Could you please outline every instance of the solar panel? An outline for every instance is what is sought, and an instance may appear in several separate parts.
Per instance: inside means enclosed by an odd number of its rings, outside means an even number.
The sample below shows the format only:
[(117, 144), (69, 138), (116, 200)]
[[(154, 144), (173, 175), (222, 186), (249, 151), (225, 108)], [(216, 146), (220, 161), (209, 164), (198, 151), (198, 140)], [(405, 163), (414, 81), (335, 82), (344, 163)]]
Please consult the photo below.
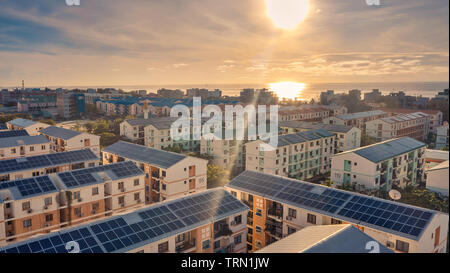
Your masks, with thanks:
[(0, 190), (5, 189), (11, 189), (15, 188), (19, 192), (20, 196), (14, 196), (17, 198), (28, 197), (32, 195), (45, 193), (52, 192), (57, 190), (55, 186), (48, 176), (42, 176), (40, 177), (36, 177), (24, 179), (16, 180), (5, 182), (0, 182)]
[(89, 149), (85, 149), (83, 150), (71, 151), (67, 152), (55, 153), (45, 155), (25, 157), (16, 159), (4, 160), (0, 161), (0, 174), (5, 173), (10, 173), (16, 171), (22, 170), (55, 166), (80, 162), (86, 162), (86, 161), (98, 159), (98, 157)]
[[(94, 184), (103, 181), (97, 179), (93, 174), (101, 172), (111, 171), (118, 179), (132, 176), (141, 175), (145, 173), (139, 168), (131, 161), (126, 162), (121, 162), (113, 164), (109, 164), (95, 167), (88, 168), (66, 172), (59, 173), (57, 174), (63, 183), (69, 188), (73, 187), (77, 187), (85, 185)], [(115, 179), (114, 177), (111, 178)]]
[(388, 141), (367, 147), (358, 149), (354, 151), (357, 154), (370, 160), (374, 162), (379, 162), (384, 160), (398, 155), (407, 153), (411, 151), (425, 146), (425, 144), (421, 142), (411, 138), (407, 137), (396, 139)]
[(0, 138), (18, 137), (19, 136), (27, 136), (29, 135), (26, 130), (14, 130), (10, 131), (0, 131)]
[(397, 232), (412, 238), (416, 238), (420, 236), (423, 230), (431, 219), (434, 213), (433, 211), (392, 202), (390, 201), (373, 197), (363, 196), (358, 194), (317, 185), (306, 182), (250, 171), (245, 171), (228, 183), (226, 187), (235, 188), (259, 195), (273, 200), (293, 205), (327, 215), (334, 218), (339, 218), (351, 222), (359, 224), (371, 225), (377, 228), (389, 230), (389, 232)]
[(28, 252), (39, 253), (67, 253), (68, 251), (65, 247), (67, 242), (74, 241), (80, 245), (80, 253), (122, 252), (177, 234), (189, 231), (198, 226), (206, 223), (205, 221), (218, 221), (231, 214), (248, 210), (246, 206), (223, 189), (214, 189), (188, 196), (184, 198), (170, 201), (133, 212), (73, 228), (50, 235), (17, 243), (0, 249), (0, 253), (24, 253)]

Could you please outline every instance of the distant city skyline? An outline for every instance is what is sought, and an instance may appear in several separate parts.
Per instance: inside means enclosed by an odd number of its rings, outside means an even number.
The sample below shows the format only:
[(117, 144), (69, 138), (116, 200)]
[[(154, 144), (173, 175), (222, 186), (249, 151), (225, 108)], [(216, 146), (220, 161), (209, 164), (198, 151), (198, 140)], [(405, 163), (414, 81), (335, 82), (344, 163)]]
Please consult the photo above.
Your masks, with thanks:
[(265, 0), (239, 1), (235, 0), (163, 1), (150, 0), (118, 1), (82, 1), (80, 6), (67, 7), (65, 1), (43, 0), (38, 2), (25, 0), (12, 1), (0, 0), (0, 86), (5, 87), (20, 86), (23, 79), (26, 86), (100, 86), (197, 85), (245, 84), (252, 82), (263, 84), (286, 81), (306, 83), (427, 82), (448, 82), (449, 65), (448, 0), (405, 0), (401, 1), (385, 0), (378, 6), (368, 6), (364, 0), (339, 1), (331, 0), (310, 0), (306, 17), (295, 29), (279, 29), (266, 14)]

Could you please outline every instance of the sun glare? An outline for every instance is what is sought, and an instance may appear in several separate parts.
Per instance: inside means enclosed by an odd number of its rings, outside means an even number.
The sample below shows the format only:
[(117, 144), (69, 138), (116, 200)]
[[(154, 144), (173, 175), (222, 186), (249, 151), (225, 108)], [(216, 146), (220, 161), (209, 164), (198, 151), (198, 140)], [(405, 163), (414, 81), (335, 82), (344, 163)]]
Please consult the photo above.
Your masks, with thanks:
[(265, 0), (266, 4), (267, 15), (273, 22), (277, 27), (289, 30), (293, 29), (304, 20), (308, 12), (309, 4), (308, 0)]
[(271, 83), (269, 84), (270, 90), (275, 92), (278, 96), (279, 98), (294, 99), (298, 98), (301, 94), (305, 87), (305, 83), (289, 82), (280, 82), (278, 83)]

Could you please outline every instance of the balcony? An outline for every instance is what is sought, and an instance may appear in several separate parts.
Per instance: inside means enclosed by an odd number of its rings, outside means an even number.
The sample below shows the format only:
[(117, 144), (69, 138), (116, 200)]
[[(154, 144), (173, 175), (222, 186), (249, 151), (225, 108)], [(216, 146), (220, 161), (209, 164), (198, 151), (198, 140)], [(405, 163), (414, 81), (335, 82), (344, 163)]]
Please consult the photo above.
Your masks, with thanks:
[(152, 177), (155, 178), (160, 178), (160, 176), (159, 172), (152, 172)]
[(233, 233), (232, 232), (230, 229), (228, 224), (224, 222), (220, 222), (222, 223), (215, 223), (214, 226), (214, 238), (216, 239), (223, 236), (229, 236)]
[(267, 225), (266, 229), (265, 230), (266, 234), (268, 234), (274, 237), (279, 240), (283, 238), (282, 231), (282, 229), (278, 227), (271, 225)]
[(196, 241), (197, 240), (193, 239), (189, 241), (186, 241), (180, 242), (176, 244), (176, 252), (179, 253), (188, 253), (195, 250), (196, 248)]
[(274, 218), (279, 221), (282, 221), (283, 219), (283, 213), (281, 209), (279, 209), (269, 208), (267, 211), (267, 215), (270, 217)]
[(234, 243), (232, 243), (225, 247), (220, 248), (216, 250), (215, 249), (215, 253), (233, 253), (235, 248), (235, 247)]

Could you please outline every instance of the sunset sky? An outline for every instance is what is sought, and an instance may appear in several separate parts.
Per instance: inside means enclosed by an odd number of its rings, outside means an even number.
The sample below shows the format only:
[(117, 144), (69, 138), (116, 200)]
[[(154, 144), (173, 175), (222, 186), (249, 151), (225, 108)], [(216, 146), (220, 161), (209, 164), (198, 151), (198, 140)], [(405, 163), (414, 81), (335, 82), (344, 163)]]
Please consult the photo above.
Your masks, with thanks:
[(381, 0), (381, 6), (368, 6), (364, 0), (309, 0), (309, 8), (305, 19), (294, 30), (279, 29), (266, 14), (265, 0), (81, 0), (81, 6), (68, 7), (63, 0), (0, 0), (0, 87), (18, 86), (23, 78), (29, 86), (190, 84), (266, 83), (282, 81), (293, 81), (310, 83), (323, 82), (371, 82), (448, 81), (449, 65), (449, 0)]

